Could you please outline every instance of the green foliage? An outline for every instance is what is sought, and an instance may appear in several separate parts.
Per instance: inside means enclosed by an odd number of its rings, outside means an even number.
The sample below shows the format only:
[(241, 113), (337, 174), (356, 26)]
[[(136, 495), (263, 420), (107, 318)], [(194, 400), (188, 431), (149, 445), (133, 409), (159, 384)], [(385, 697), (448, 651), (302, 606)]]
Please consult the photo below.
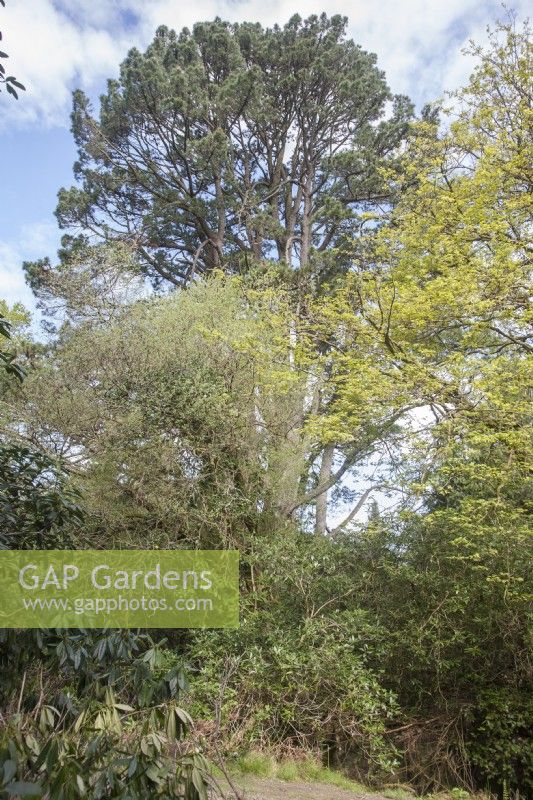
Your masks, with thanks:
[(386, 721), (395, 717), (398, 712), (394, 696), (380, 685), (379, 654), (386, 650), (385, 632), (350, 600), (349, 554), (332, 543), (312, 541), (305, 537), (293, 538), (291, 542), (281, 535), (274, 546), (255, 542), (256, 559), (252, 563), (255, 592), (242, 609), (239, 632), (206, 633), (196, 636), (190, 654), (193, 664), (197, 664), (202, 678), (192, 683), (192, 705), (195, 715), (211, 715), (219, 684), (224, 687), (223, 696), (217, 701), (230, 752), (243, 747), (293, 749), (320, 753), (332, 763), (345, 760), (348, 753), (362, 772), (375, 777), (390, 774), (395, 764), (396, 754), (384, 737)]
[[(132, 48), (101, 100), (99, 117), (94, 116), (88, 99), (81, 90), (74, 93), (73, 130), (79, 154), (74, 170), (77, 186), (60, 190), (57, 214), (61, 227), (77, 232), (64, 238), (62, 266), (96, 233), (100, 241), (119, 240), (133, 245), (143, 271), (155, 284), (180, 285), (220, 268), (229, 273), (245, 272), (259, 260), (274, 257), (290, 270), (294, 262), (317, 273), (348, 267), (322, 256), (328, 247), (348, 241), (358, 229), (360, 208), (390, 199), (391, 191), (378, 172), (382, 163), (394, 163), (398, 146), (404, 139), (414, 109), (405, 96), (392, 97), (374, 57), (345, 37), (347, 19), (322, 15), (303, 20), (295, 14), (286, 25), (265, 29), (253, 23), (203, 22), (177, 33), (162, 25), (144, 54)], [(38, 289), (43, 264), (28, 265), (34, 286)], [(385, 105), (392, 100), (392, 115), (385, 117)]]
[[(89, 633), (84, 632), (50, 631), (43, 636), (40, 646), (45, 659), (39, 672), (29, 666), (24, 672), (17, 708), (0, 734), (0, 767), (3, 771), (1, 798), (29, 794), (31, 784), (37, 795), (56, 800), (73, 800), (81, 797), (135, 799), (154, 795), (185, 800), (205, 800), (207, 796), (207, 763), (198, 748), (182, 742), (192, 721), (178, 701), (187, 684), (183, 666), (177, 661), (169, 670), (164, 648), (165, 641), (153, 642), (148, 636), (124, 631)], [(43, 667), (50, 682), (51, 695), (45, 696), (43, 690)], [(61, 680), (51, 679), (54, 668), (59, 671)]]
[(477, 699), (469, 747), (474, 765), (487, 777), (492, 788), (504, 792), (518, 783), (529, 793), (533, 787), (533, 750), (530, 733), (530, 724), (533, 713), (533, 699), (525, 686), (522, 690), (502, 687), (483, 691)]
[[(13, 442), (8, 438), (0, 443), (0, 547), (15, 549), (26, 549), (52, 547), (60, 542), (58, 532), (68, 521), (77, 522), (81, 521), (81, 510), (78, 504), (79, 495), (74, 489), (66, 487), (66, 475), (59, 464), (45, 453), (37, 451), (19, 442)], [(14, 324), (27, 321), (27, 317), (21, 308), (14, 308), (10, 313), (3, 302), (2, 314), (0, 318), (0, 337), (10, 340)], [(26, 370), (17, 362), (17, 352), (6, 352), (2, 350), (0, 354), (0, 363), (8, 376), (14, 376), (21, 382), (26, 375)]]
[(2, 344), (0, 351), (0, 365), (8, 376), (14, 375), (21, 382), (25, 375), (24, 369), (16, 361), (17, 355), (4, 349), (5, 343), (3, 340), (11, 340), (12, 325), (11, 321), (2, 313), (0, 316), (0, 340), (2, 340)]
[[(390, 121), (381, 116), (390, 94), (372, 57), (344, 39), (344, 20), (322, 16), (266, 30), (255, 24), (202, 23), (178, 35), (162, 27), (145, 54), (132, 50), (102, 100), (98, 121), (81, 92), (75, 95), (73, 126), (79, 150), (78, 187), (61, 193), (58, 214), (62, 226), (96, 232), (97, 246), (82, 235), (65, 239), (59, 270), (44, 261), (26, 267), (29, 279), (47, 307), (57, 303), (62, 327), (47, 353), (23, 363), (29, 374), (18, 386), (16, 347), (3, 320), (2, 420), (7, 436), (2, 452), (1, 519), (25, 548), (71, 541), (79, 546), (238, 547), (241, 552), (242, 622), (240, 630), (174, 634), (172, 646), (124, 631), (4, 634), (2, 648), (3, 794), (45, 791), (53, 797), (204, 797), (205, 762), (198, 746), (183, 738), (193, 712), (208, 753), (230, 756), (250, 772), (300, 778), (305, 771), (293, 754), (346, 766), (366, 779), (431, 792), (450, 787), (452, 799), (480, 786), (526, 798), (532, 790), (529, 687), (531, 676), (531, 308), (531, 50), (528, 27), (499, 26), (486, 52), (474, 48), (478, 64), (444, 131), (430, 109), (406, 136), (410, 104), (397, 98)], [(190, 286), (166, 297), (143, 296), (145, 274), (155, 282)], [(358, 515), (378, 487), (395, 506), (375, 499), (366, 518)], [(192, 694), (184, 701), (184, 657), (192, 665)], [(82, 491), (84, 532), (75, 529), (79, 513), (76, 491)]]
[[(293, 423), (303, 392), (301, 379), (284, 367), (288, 349), (279, 329), (266, 326), (252, 309), (239, 282), (228, 282), (220, 275), (208, 283), (171, 298), (152, 299), (124, 309), (113, 325), (77, 328), (47, 367), (30, 375), (23, 386), (22, 401), (14, 398), (13, 411), (36, 439), (49, 446), (58, 442), (58, 452), (69, 454), (82, 487), (98, 542), (98, 529), (104, 529), (106, 541), (146, 542), (149, 535), (158, 547), (182, 542), (194, 546), (246, 546), (246, 536), (260, 524), (259, 506), (273, 505), (275, 489), (283, 491), (284, 472), (276, 476), (274, 462), (289, 450), (283, 438)], [(281, 312), (276, 321), (286, 326)]]
[(58, 320), (64, 337), (69, 328), (84, 323), (99, 325), (109, 322), (119, 316), (124, 306), (146, 296), (146, 288), (131, 246), (119, 243), (106, 243), (98, 246), (86, 247), (80, 246), (60, 269), (53, 269), (48, 258), (23, 264), (27, 281), (38, 296), (38, 306), (46, 316), (45, 325), (49, 332), (58, 333), (52, 320)]
[[(404, 193), (392, 213), (390, 226), (383, 226), (366, 244), (366, 260), (316, 304), (310, 337), (336, 343), (328, 355), (332, 403), (308, 423), (325, 441), (351, 441), (365, 417), (375, 421), (378, 412), (400, 409), (401, 460), (392, 459), (392, 478), (407, 499), (400, 513), (371, 521), (366, 530), (368, 541), (362, 551), (369, 565), (365, 596), (390, 632), (391, 646), (384, 670), (402, 708), (414, 716), (401, 737), (408, 777), (432, 775), (420, 788), (451, 784), (454, 775), (468, 776), (474, 759), (472, 714), (483, 714), (485, 690), (523, 697), (529, 676), (531, 575), (528, 567), (531, 502), (531, 440), (530, 351), (531, 233), (529, 188), (531, 184), (530, 89), (531, 48), (527, 26), (521, 31), (501, 25), (488, 53), (476, 51), (480, 61), (469, 86), (458, 95), (459, 116), (441, 137), (434, 136), (434, 126), (426, 121), (412, 140), (405, 167), (412, 188)], [(502, 730), (508, 726), (519, 756), (496, 768), (509, 784), (529, 792), (530, 768), (511, 708), (502, 715)], [(510, 747), (509, 740), (494, 731), (493, 752)], [(404, 412), (410, 406), (425, 423), (414, 426)], [(487, 760), (480, 772), (488, 779)], [(433, 720), (425, 732), (423, 719)]]
[(48, 549), (66, 545), (63, 529), (68, 523), (79, 524), (83, 517), (79, 503), (81, 495), (74, 489), (67, 486), (67, 475), (56, 462), (44, 453), (30, 449), (23, 445), (11, 443), (0, 445), (0, 546), (12, 549)]

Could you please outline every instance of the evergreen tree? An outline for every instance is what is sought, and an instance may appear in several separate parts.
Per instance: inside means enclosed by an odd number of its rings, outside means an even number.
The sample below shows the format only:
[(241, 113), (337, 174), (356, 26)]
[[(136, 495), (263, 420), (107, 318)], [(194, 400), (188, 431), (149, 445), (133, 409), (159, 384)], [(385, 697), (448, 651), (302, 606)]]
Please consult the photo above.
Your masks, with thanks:
[[(144, 54), (133, 48), (121, 66), (119, 80), (111, 80), (101, 102), (99, 119), (93, 116), (88, 98), (80, 90), (74, 93), (72, 128), (80, 156), (73, 169), (78, 185), (60, 191), (57, 215), (61, 228), (83, 233), (65, 236), (61, 262), (67, 264), (74, 251), (96, 241), (121, 239), (134, 247), (143, 270), (155, 284), (185, 285), (195, 276), (220, 268), (227, 272), (246, 271), (257, 260), (274, 259), (290, 269), (311, 270), (322, 274), (348, 266), (341, 247), (357, 233), (361, 211), (390, 199), (390, 190), (379, 173), (380, 164), (392, 158), (405, 135), (413, 107), (405, 96), (392, 97), (375, 57), (345, 38), (347, 19), (323, 14), (303, 20), (295, 15), (285, 26), (266, 29), (255, 23), (230, 24), (217, 18), (178, 33), (161, 26)], [(27, 264), (27, 272), (36, 289), (49, 263)], [(385, 107), (392, 100), (392, 114), (386, 120)]]

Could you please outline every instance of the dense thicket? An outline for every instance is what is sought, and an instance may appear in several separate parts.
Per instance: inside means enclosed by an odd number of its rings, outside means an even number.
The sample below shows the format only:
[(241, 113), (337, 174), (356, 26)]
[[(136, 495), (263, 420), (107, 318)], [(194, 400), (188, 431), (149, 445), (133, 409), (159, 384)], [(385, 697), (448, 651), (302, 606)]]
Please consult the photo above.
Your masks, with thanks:
[[(61, 267), (27, 266), (34, 286), (64, 321), (49, 350), (23, 347), (22, 333), (4, 346), (2, 362), (13, 373), (23, 363), (28, 375), (2, 375), (2, 429), (5, 448), (2, 498), (23, 548), (69, 540), (79, 547), (238, 547), (241, 552), (242, 613), (240, 630), (173, 633), (164, 644), (125, 635), (92, 639), (82, 632), (4, 645), (2, 655), (10, 683), (2, 698), (11, 743), (2, 756), (10, 774), (35, 779), (43, 759), (54, 786), (76, 774), (93, 797), (143, 797), (149, 785), (163, 797), (202, 794), (204, 762), (180, 737), (187, 716), (173, 703), (184, 684), (181, 662), (188, 659), (193, 678), (186, 708), (202, 721), (194, 744), (219, 757), (259, 746), (286, 753), (312, 753), (376, 783), (410, 783), (422, 792), (453, 786), (529, 796), (533, 778), (528, 722), (531, 716), (531, 336), (531, 50), (527, 28), (499, 27), (487, 52), (476, 50), (477, 66), (468, 86), (456, 95), (448, 126), (440, 132), (432, 114), (406, 129), (404, 117), (378, 122), (387, 90), (370, 57), (342, 38), (343, 22), (320, 17), (269, 30), (215, 22), (178, 35), (162, 30), (145, 56), (132, 52), (103, 100), (99, 123), (90, 118), (83, 97), (76, 95), (74, 119), (84, 188), (61, 194), (59, 215), (98, 235), (98, 241), (67, 241)], [(179, 283), (197, 273), (190, 287), (163, 296), (147, 293), (143, 278), (164, 275)], [(39, 693), (39, 670), (58, 669), (53, 700)], [(52, 496), (62, 516), (37, 522)], [(110, 762), (104, 752), (109, 743), (127, 754)], [(91, 739), (97, 714), (106, 733)], [(64, 743), (53, 759), (47, 756), (55, 741)], [(37, 501), (27, 506), (29, 479)], [(49, 707), (39, 732), (33, 721)], [(106, 660), (118, 657), (119, 666), (109, 672)]]

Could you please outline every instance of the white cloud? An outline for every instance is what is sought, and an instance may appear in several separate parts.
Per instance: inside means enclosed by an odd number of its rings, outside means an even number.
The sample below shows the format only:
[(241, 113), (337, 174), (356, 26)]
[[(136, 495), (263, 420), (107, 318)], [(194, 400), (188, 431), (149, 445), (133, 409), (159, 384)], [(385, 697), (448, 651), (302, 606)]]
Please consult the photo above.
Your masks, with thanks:
[(19, 302), (32, 312), (35, 308), (35, 298), (30, 289), (26, 284), (21, 265), (23, 261), (40, 258), (46, 255), (53, 256), (58, 247), (59, 233), (55, 222), (44, 221), (30, 224), (22, 224), (17, 232), (16, 239), (8, 241), (0, 241), (0, 297), (10, 305)]
[(29, 224), (22, 224), (17, 240), (19, 243), (19, 248), (24, 254), (24, 258), (28, 260), (40, 257), (57, 249), (59, 241), (59, 233), (56, 221), (43, 221)]
[[(350, 35), (365, 48), (375, 52), (393, 90), (409, 94), (421, 102), (435, 98), (468, 78), (470, 66), (460, 51), (470, 37), (484, 38), (485, 25), (504, 13), (499, 3), (482, 0), (432, 0), (403, 0), (384, 0), (378, 5), (362, 0), (273, 0), (197, 0), (191, 4), (178, 0), (90, 0), (9, 0), (6, 9), (0, 10), (6, 48), (10, 54), (12, 71), (27, 85), (27, 93), (10, 111), (6, 124), (68, 124), (71, 91), (76, 85), (94, 91), (101, 88), (105, 79), (117, 73), (118, 65), (131, 45), (146, 47), (158, 25), (165, 24), (177, 28), (217, 15), (232, 20), (256, 20), (265, 24), (284, 23), (295, 13), (342, 13), (350, 19)], [(516, 0), (514, 6), (519, 15), (526, 16), (526, 0)]]
[(20, 265), (22, 260), (20, 251), (15, 245), (0, 241), (0, 277), (1, 299), (6, 301), (10, 305), (19, 302), (23, 303), (26, 307), (31, 308), (34, 306), (35, 300), (30, 290), (25, 283), (23, 274)]
[(11, 0), (6, 6), (1, 19), (4, 33), (4, 45), (10, 56), (9, 68), (26, 87), (26, 92), (17, 103), (12, 104), (3, 125), (22, 124), (28, 126), (35, 124), (68, 124), (72, 89), (76, 86), (89, 89), (99, 86), (108, 76), (116, 73), (119, 61), (130, 46), (124, 34), (105, 27), (103, 16), (100, 20), (101, 27), (88, 24), (81, 28), (72, 18), (49, 0), (30, 0), (24, 3)]

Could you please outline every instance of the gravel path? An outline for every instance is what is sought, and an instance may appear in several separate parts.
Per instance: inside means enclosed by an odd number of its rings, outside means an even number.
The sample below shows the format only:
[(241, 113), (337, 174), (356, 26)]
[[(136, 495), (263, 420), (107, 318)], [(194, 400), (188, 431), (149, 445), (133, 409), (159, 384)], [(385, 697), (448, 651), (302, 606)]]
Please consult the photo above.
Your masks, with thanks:
[(243, 793), (245, 800), (387, 800), (383, 795), (371, 793), (359, 793), (321, 783), (288, 782), (273, 778), (253, 778), (248, 776), (238, 780), (239, 787)]

